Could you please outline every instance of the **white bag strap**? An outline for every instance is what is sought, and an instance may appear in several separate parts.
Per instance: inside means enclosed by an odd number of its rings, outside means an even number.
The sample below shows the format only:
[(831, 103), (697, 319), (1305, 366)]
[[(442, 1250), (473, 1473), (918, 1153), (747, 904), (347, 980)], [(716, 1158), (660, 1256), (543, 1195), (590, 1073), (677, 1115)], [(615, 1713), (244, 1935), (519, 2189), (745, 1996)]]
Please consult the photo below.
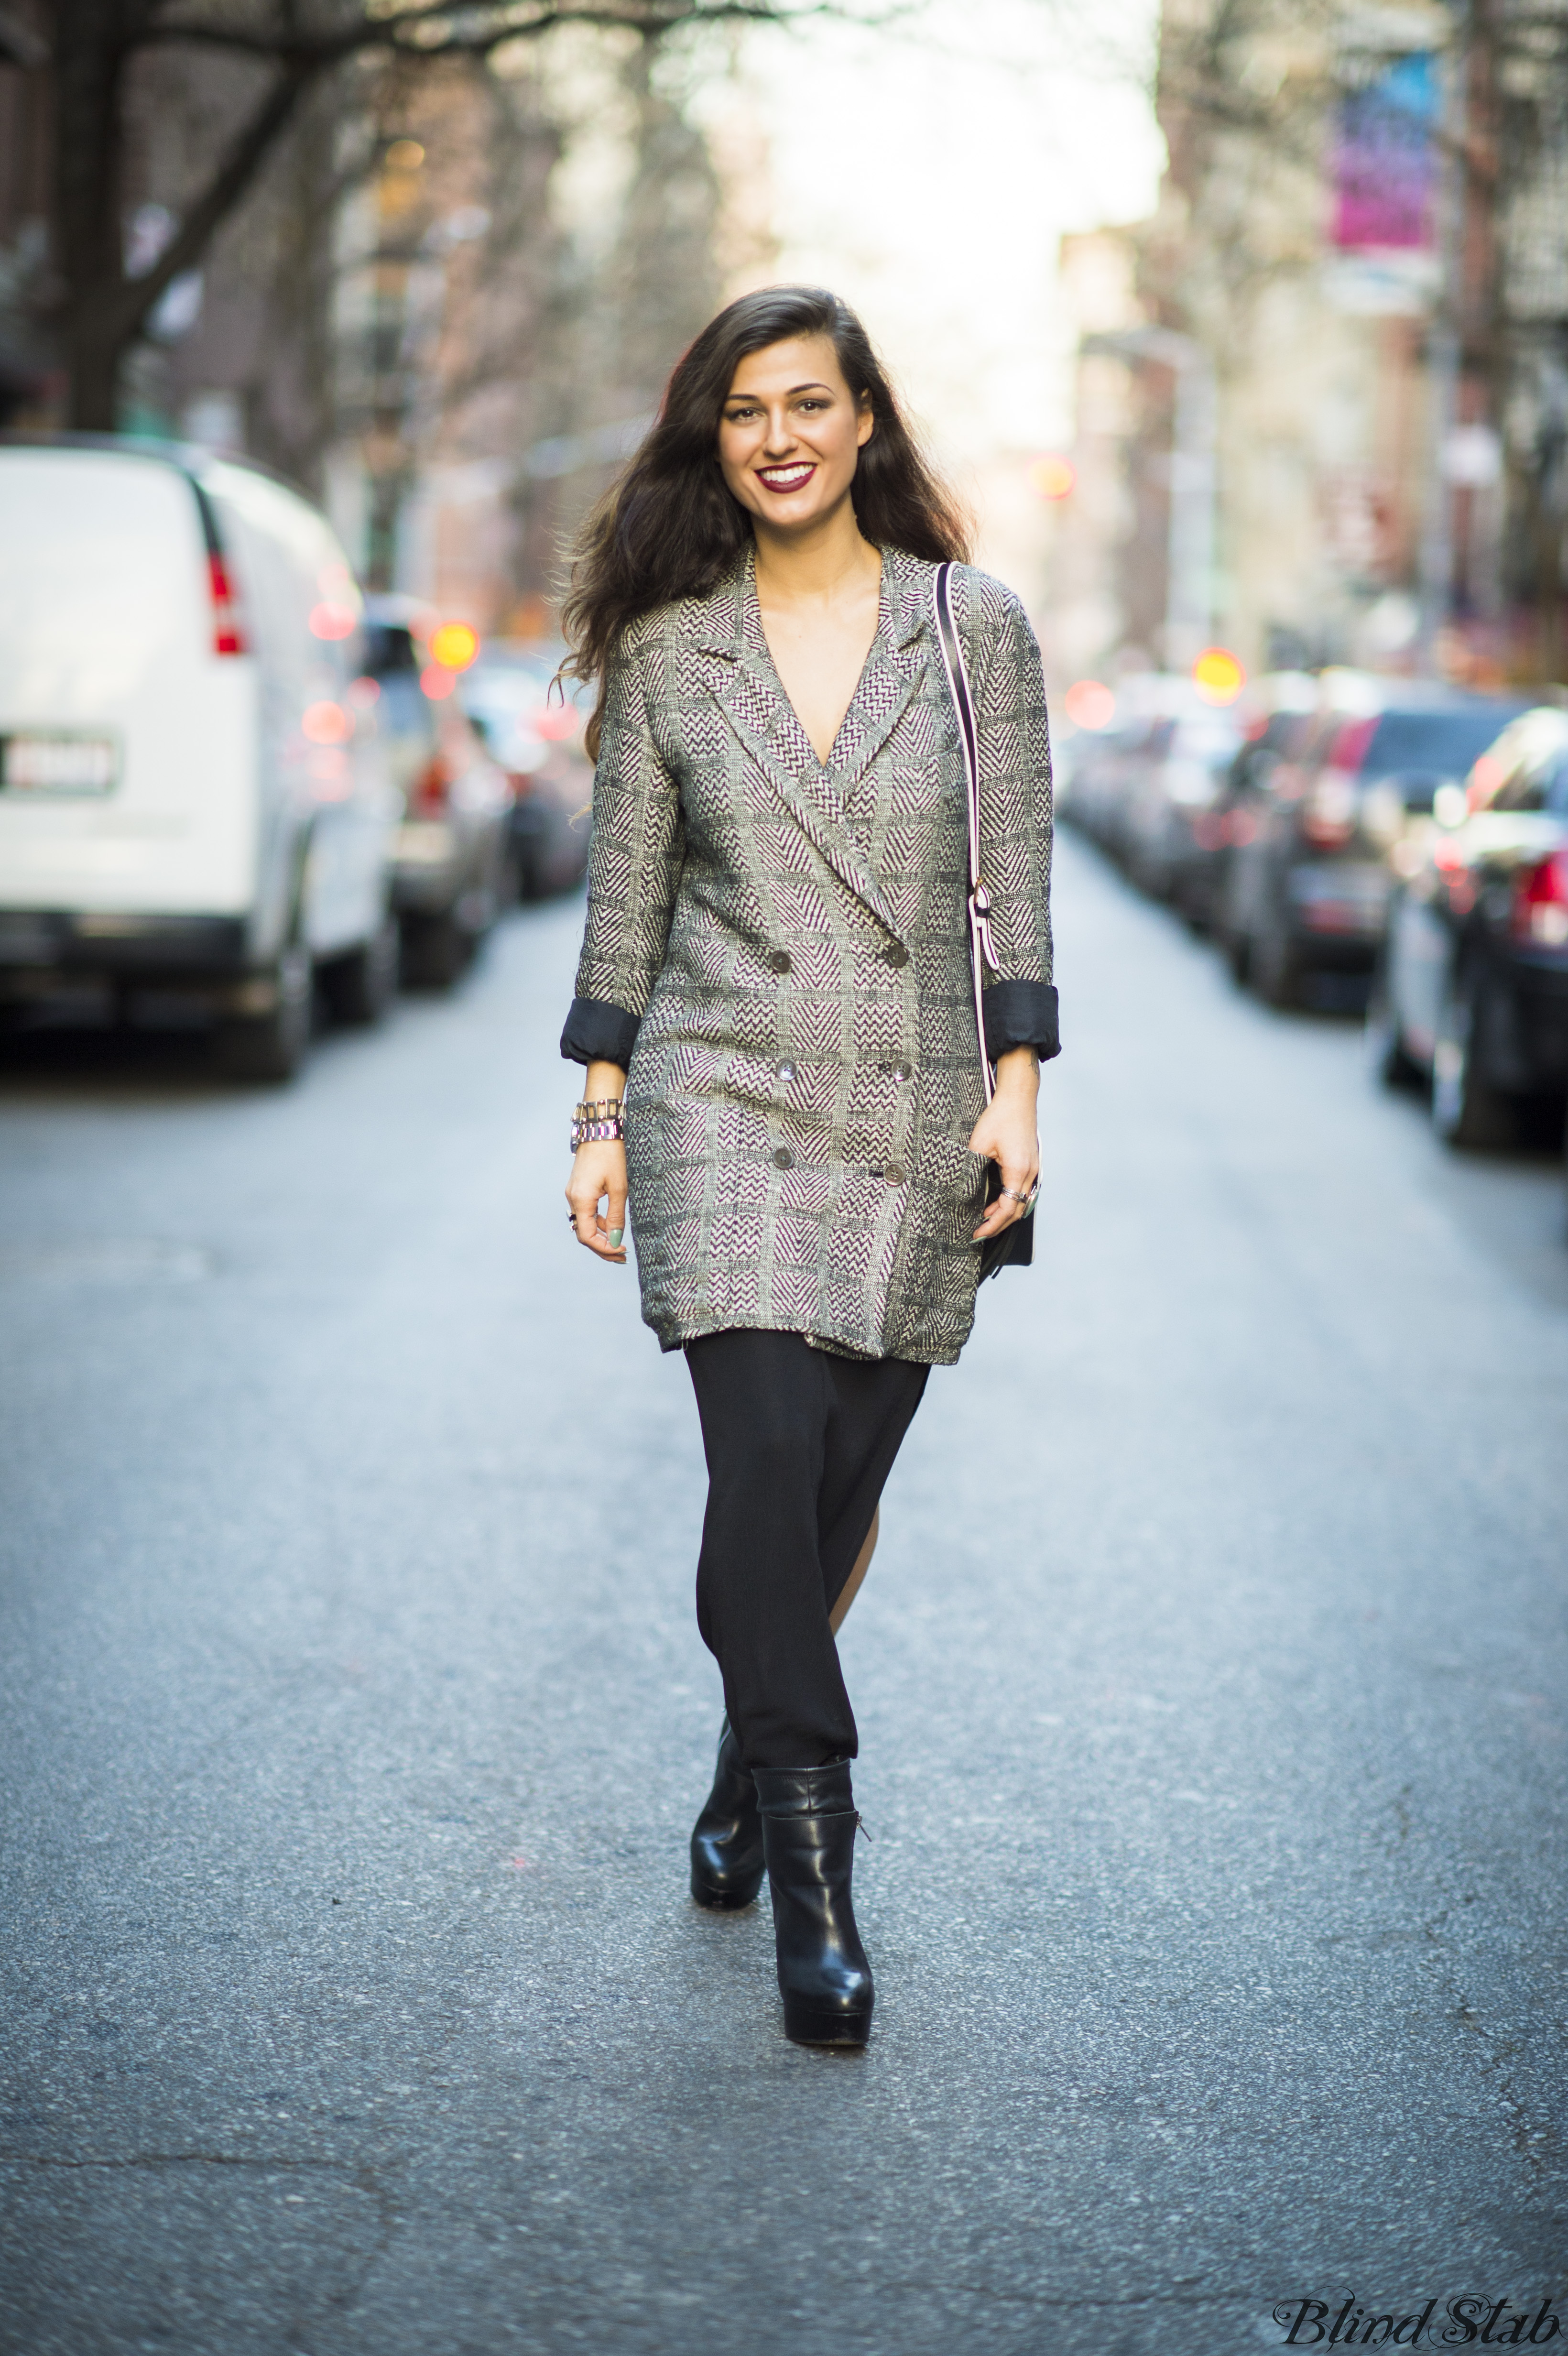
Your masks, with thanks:
[(968, 830), (968, 884), (967, 907), (974, 998), (983, 1083), (987, 1106), (994, 1095), (995, 1075), (986, 1046), (983, 996), (985, 967), (1000, 971), (989, 922), (990, 902), (981, 872), (980, 799), (977, 730), (961, 637), (954, 617), (951, 593), (952, 562), (939, 563), (933, 578), (933, 599), (936, 633), (957, 722), (966, 772)]

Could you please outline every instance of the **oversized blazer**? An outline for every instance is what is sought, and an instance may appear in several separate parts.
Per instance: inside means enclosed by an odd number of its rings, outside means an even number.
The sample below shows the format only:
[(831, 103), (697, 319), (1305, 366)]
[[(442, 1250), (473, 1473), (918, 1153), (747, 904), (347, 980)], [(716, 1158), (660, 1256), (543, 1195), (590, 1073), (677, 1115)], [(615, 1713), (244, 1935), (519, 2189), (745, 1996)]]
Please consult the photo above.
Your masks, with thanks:
[[(966, 792), (961, 749), (930, 610), (933, 565), (892, 550), (884, 552), (878, 630), (828, 762), (820, 763), (775, 673), (762, 626), (751, 552), (711, 594), (657, 608), (627, 629), (609, 677), (593, 798), (585, 937), (562, 1054), (629, 1066), (624, 1110), (632, 1224), (645, 1317), (667, 1349), (730, 1326), (794, 1330), (837, 1352), (948, 1365), (973, 1325), (986, 1164), (966, 1144), (984, 1103), (966, 929)], [(985, 1014), (992, 1055), (1026, 1043), (1049, 1057), (1058, 1046), (1048, 906), (1052, 813), (1047, 717), (1039, 650), (1019, 599), (986, 574), (958, 567), (953, 587), (979, 724), (983, 866), (999, 970), (987, 976)]]

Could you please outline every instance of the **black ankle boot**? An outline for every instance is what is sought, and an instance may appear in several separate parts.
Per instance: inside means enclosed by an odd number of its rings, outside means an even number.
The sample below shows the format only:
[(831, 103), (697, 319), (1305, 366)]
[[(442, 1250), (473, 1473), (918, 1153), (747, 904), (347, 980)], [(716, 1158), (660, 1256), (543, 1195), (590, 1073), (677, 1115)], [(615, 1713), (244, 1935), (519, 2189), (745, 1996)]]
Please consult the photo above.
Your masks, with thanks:
[(726, 1717), (722, 1729), (713, 1787), (691, 1836), (691, 1892), (696, 1902), (711, 1909), (732, 1910), (749, 1906), (758, 1895), (765, 1869), (762, 1831), (755, 1783), (741, 1763), (738, 1744)]
[(805, 1771), (761, 1771), (755, 1774), (774, 1917), (778, 1976), (784, 2001), (786, 2035), (797, 2043), (862, 2046), (869, 2037), (874, 1997), (870, 1967), (857, 1931), (851, 1900), (852, 1852), (859, 1817), (854, 1808), (849, 1765), (845, 1762)]

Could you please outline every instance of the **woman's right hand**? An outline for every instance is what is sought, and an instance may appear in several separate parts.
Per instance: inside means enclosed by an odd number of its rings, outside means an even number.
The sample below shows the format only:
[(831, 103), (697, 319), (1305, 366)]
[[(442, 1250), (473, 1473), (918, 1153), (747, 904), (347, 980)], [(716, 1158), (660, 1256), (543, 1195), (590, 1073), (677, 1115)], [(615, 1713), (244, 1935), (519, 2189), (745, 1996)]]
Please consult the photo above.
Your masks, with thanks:
[(577, 1149), (566, 1194), (578, 1241), (603, 1258), (620, 1265), (625, 1265), (624, 1237), (628, 1187), (625, 1147), (620, 1140), (589, 1141)]

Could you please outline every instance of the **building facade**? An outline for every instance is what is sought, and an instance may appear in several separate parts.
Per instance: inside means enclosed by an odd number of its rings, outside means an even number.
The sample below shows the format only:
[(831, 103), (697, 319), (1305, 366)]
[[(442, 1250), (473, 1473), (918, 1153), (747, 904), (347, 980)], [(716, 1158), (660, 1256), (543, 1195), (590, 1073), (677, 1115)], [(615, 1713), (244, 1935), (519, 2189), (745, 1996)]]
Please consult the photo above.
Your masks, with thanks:
[[(1172, 509), (1206, 466), (1213, 488), (1205, 603), (1211, 633), (1253, 670), (1347, 662), (1484, 680), (1562, 678), (1568, 385), (1568, 0), (1494, 0), (1493, 6), (1287, 5), (1287, 0), (1168, 0), (1161, 28), (1157, 103), (1169, 158), (1154, 219), (1100, 237), (1120, 256), (1115, 321), (1104, 322), (1105, 275), (1094, 239), (1066, 241), (1062, 279), (1080, 325), (1077, 458), (1087, 510), (1062, 533), (1068, 573), (1083, 573), (1083, 547), (1110, 530), (1113, 547), (1101, 560), (1099, 646), (1083, 608), (1067, 636), (1086, 669), (1113, 667), (1123, 655), (1185, 665), (1170, 620), (1186, 590), (1171, 577)], [(1211, 423), (1202, 450), (1180, 416), (1184, 352), (1212, 381)]]

